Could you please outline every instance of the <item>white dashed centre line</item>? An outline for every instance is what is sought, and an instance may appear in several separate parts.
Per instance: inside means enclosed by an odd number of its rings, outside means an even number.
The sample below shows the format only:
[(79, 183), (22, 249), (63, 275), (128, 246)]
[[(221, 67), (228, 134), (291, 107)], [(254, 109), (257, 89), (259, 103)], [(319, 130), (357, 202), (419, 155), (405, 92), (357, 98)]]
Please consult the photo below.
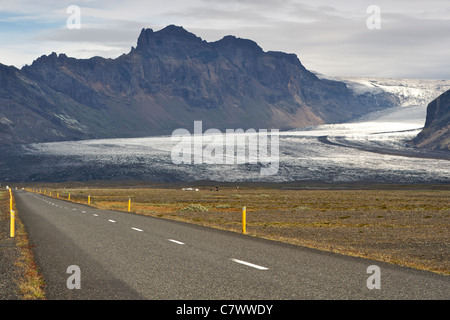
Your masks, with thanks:
[(132, 228), (132, 229), (139, 232), (143, 232), (143, 230), (133, 227)]
[(99, 215), (97, 214), (93, 214), (93, 216), (97, 217)]
[(171, 239), (167, 239), (172, 242), (180, 245), (184, 245), (184, 243), (176, 240)]
[(268, 270), (268, 268), (254, 264), (244, 261), (236, 259), (230, 259), (233, 261), (237, 263), (245, 265), (251, 267), (261, 270)]
[(109, 219), (108, 221), (112, 223), (115, 223), (116, 221)]

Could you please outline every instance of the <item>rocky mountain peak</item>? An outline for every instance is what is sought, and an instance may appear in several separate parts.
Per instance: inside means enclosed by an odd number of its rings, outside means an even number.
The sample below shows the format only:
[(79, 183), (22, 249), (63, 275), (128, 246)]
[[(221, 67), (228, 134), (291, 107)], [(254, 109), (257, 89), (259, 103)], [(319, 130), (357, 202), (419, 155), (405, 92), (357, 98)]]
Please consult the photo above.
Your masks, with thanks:
[(425, 125), (423, 129), (413, 141), (419, 148), (450, 151), (450, 89), (441, 95), (429, 104), (427, 108), (427, 116)]
[(204, 41), (200, 38), (181, 27), (173, 25), (170, 25), (159, 31), (155, 32), (151, 28), (142, 29), (138, 38), (136, 50), (139, 52), (166, 51), (169, 49), (173, 49), (185, 51), (187, 49), (186, 46), (190, 46), (194, 44), (198, 44)]

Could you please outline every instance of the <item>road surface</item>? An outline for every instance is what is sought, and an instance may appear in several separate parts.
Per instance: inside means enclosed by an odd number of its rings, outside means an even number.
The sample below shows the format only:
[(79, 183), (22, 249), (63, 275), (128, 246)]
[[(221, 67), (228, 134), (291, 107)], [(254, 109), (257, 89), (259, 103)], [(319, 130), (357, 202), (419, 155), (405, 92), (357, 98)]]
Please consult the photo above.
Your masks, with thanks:
[[(450, 286), (449, 277), (371, 260), (339, 255), (194, 225), (128, 213), (97, 209), (84, 205), (17, 190), (15, 196), (17, 209), (29, 235), (37, 264), (45, 278), (48, 299), (64, 299), (103, 300), (107, 299), (196, 300), (254, 300), (391, 299), (450, 299)], [(379, 270), (369, 268), (375, 265)]]

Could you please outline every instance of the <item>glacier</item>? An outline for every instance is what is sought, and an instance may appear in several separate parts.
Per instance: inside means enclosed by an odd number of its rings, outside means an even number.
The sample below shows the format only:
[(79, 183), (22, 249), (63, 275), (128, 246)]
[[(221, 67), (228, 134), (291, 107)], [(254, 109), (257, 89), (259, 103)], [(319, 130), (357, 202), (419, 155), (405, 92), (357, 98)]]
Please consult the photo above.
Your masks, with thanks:
[(424, 126), (426, 115), (426, 106), (421, 106), (399, 106), (367, 115), (355, 121), (339, 124), (328, 124), (277, 133), (279, 141), (278, 170), (277, 174), (269, 176), (260, 175), (261, 164), (250, 163), (236, 164), (174, 164), (171, 158), (171, 152), (176, 144), (169, 136), (42, 143), (19, 146), (7, 150), (8, 158), (3, 151), (0, 157), (0, 181), (69, 181), (102, 180), (139, 180), (165, 182), (176, 182), (206, 180), (222, 182), (277, 182), (314, 181), (330, 183), (368, 182), (385, 183), (450, 183), (450, 156), (448, 152), (437, 152), (418, 150), (412, 147), (409, 141), (417, 135)]

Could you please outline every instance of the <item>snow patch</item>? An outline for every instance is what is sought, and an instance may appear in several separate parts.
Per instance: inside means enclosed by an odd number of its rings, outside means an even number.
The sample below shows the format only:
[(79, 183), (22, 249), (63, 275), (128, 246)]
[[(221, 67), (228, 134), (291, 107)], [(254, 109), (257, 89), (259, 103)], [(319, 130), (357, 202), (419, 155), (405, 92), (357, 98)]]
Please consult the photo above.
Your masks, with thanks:
[(378, 94), (385, 92), (390, 93), (398, 97), (402, 107), (419, 106), (426, 106), (447, 90), (450, 90), (450, 80), (409, 79), (374, 78), (346, 77), (337, 77), (334, 79), (346, 82), (347, 87), (357, 95), (362, 95), (367, 93)]

